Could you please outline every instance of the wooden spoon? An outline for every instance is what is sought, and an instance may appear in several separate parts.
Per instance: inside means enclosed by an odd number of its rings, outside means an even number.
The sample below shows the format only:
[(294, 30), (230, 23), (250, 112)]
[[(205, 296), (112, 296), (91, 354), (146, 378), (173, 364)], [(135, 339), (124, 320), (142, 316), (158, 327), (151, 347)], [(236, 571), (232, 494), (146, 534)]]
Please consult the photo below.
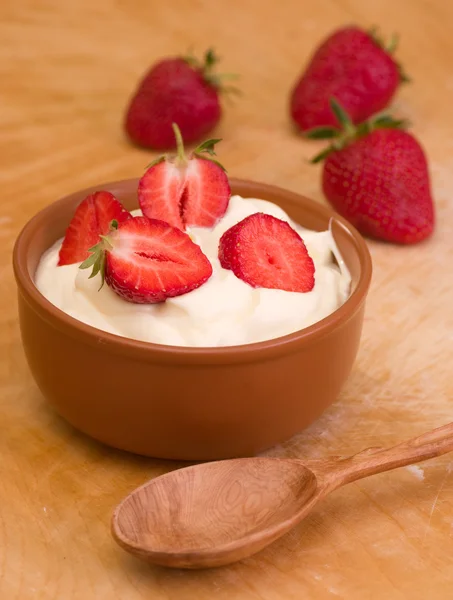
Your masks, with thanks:
[(442, 455), (453, 450), (453, 422), (389, 449), (371, 448), (350, 457), (333, 457), (322, 460), (305, 461), (268, 458), (245, 458), (206, 463), (177, 470), (156, 478), (138, 488), (123, 500), (115, 510), (112, 521), (112, 535), (119, 545), (129, 552), (151, 563), (172, 567), (195, 569), (225, 565), (240, 560), (257, 552), (287, 532), (302, 520), (327, 494), (348, 483), (382, 472)]

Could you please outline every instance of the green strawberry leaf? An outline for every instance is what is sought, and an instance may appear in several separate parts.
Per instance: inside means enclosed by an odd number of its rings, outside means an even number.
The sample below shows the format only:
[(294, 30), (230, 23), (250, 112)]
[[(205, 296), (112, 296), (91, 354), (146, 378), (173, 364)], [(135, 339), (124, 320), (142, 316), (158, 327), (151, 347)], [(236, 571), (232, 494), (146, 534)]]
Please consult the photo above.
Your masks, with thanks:
[(382, 115), (372, 120), (369, 124), (371, 129), (387, 128), (402, 129), (409, 127), (409, 121), (405, 119), (395, 119), (389, 115)]
[(372, 122), (371, 120), (367, 120), (357, 125), (355, 138), (357, 139), (361, 137), (365, 137), (367, 135), (372, 131), (374, 127)]
[(207, 140), (195, 148), (194, 153), (197, 154), (203, 153), (207, 153), (212, 156), (216, 155), (214, 148), (216, 144), (222, 141), (222, 140), (223, 139), (220, 138), (216, 139), (211, 139)]
[(220, 162), (213, 158), (216, 154), (214, 147), (218, 143), (223, 140), (220, 138), (213, 139), (209, 139), (202, 143), (193, 150), (193, 155), (204, 159), (209, 160), (218, 166), (224, 171), (226, 172), (226, 170)]
[(395, 33), (393, 33), (389, 43), (386, 49), (390, 54), (393, 54), (396, 50), (399, 44), (399, 35)]
[(314, 139), (326, 139), (331, 138), (332, 142), (329, 146), (313, 158), (310, 163), (315, 164), (320, 162), (333, 152), (339, 151), (361, 138), (365, 137), (377, 129), (405, 129), (410, 123), (404, 119), (396, 119), (389, 115), (381, 113), (376, 115), (365, 121), (355, 126), (347, 113), (335, 99), (331, 98), (330, 103), (332, 110), (339, 121), (343, 126), (342, 130), (338, 131), (331, 127), (323, 127), (312, 129), (306, 133), (307, 137)]
[(86, 269), (92, 267), (96, 262), (98, 258), (98, 251), (96, 245), (95, 247), (88, 249), (91, 253), (89, 257), (83, 261), (79, 268), (82, 269)]
[[(100, 235), (100, 239), (99, 243), (89, 249), (90, 256), (82, 262), (79, 268), (84, 269), (92, 268), (92, 272), (89, 276), (89, 279), (93, 278), (100, 273), (101, 279), (101, 284), (98, 291), (103, 287), (105, 280), (105, 268), (106, 252), (113, 248), (111, 240), (108, 236)], [(118, 229), (118, 221), (115, 219), (110, 222), (110, 230), (114, 231)]]
[(232, 94), (240, 95), (241, 92), (234, 86), (228, 85), (224, 85), (225, 82), (239, 79), (239, 75), (235, 73), (215, 73), (212, 68), (221, 60), (215, 52), (213, 48), (209, 48), (204, 55), (204, 64), (200, 67), (198, 64), (198, 68), (202, 71), (203, 77), (206, 82), (217, 90), (217, 92), (224, 92)]
[(94, 263), (92, 272), (89, 277), (89, 278), (93, 278), (100, 272), (101, 272), (102, 282), (101, 288), (103, 284), (103, 269), (105, 258), (105, 254), (106, 253), (102, 252), (96, 254), (96, 260)]
[(329, 146), (329, 147), (325, 149), (314, 157), (314, 158), (309, 161), (310, 163), (315, 164), (316, 164), (322, 161), (329, 155), (336, 150), (333, 146)]
[(145, 170), (147, 170), (152, 167), (167, 159), (167, 155), (162, 155), (149, 163), (149, 164), (146, 165)]
[(89, 277), (90, 278), (94, 277), (99, 272), (103, 256), (105, 252), (103, 241), (102, 241), (88, 251), (92, 253), (85, 261), (83, 261), (79, 268), (82, 269), (87, 269), (92, 267), (92, 271)]
[(333, 127), (317, 127), (309, 130), (305, 132), (305, 136), (309, 139), (315, 140), (330, 139), (337, 137), (340, 135), (339, 131)]
[(98, 289), (99, 292), (102, 288), (105, 282), (105, 267), (106, 253), (102, 252), (100, 256), (99, 260), (96, 264), (91, 275), (90, 274), (90, 278), (95, 276), (99, 273), (100, 273), (101, 279), (101, 283), (99, 288)]
[(204, 59), (205, 63), (205, 69), (209, 69), (213, 66), (219, 61), (219, 57), (215, 54), (215, 52), (213, 48), (209, 48), (205, 53)]
[(400, 63), (396, 63), (396, 65), (398, 69), (400, 79), (400, 83), (410, 83), (413, 81), (412, 80), (405, 71)]
[(352, 121), (347, 113), (338, 101), (333, 97), (330, 100), (330, 106), (336, 118), (341, 126), (347, 130), (354, 126), (353, 125)]

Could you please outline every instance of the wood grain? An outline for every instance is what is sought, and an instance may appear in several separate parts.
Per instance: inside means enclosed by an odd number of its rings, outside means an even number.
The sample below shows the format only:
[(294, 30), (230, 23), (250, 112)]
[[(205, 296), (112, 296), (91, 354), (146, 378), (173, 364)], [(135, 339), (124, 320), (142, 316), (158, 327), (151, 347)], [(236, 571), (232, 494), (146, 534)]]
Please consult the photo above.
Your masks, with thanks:
[(112, 534), (122, 548), (151, 563), (165, 566), (192, 568), (216, 567), (231, 564), (260, 550), (269, 543), (281, 536), (282, 522), (294, 520), (295, 514), (315, 496), (317, 478), (298, 461), (256, 457), (200, 464), (176, 471), (154, 479), (131, 493), (115, 510), (112, 521)]
[(222, 137), (221, 158), (231, 175), (279, 184), (322, 201), (319, 182), (320, 170), (305, 163), (322, 145), (302, 141), (291, 129), (287, 115), (287, 92), (315, 43), (334, 27), (347, 23), (378, 24), (388, 33), (398, 30), (402, 40), (398, 55), (414, 81), (397, 95), (395, 113), (410, 119), (429, 156), (438, 216), (437, 235), (428, 243), (408, 249), (370, 243), (375, 268), (360, 356), (342, 397), (314, 426), (268, 454), (273, 456), (316, 458), (332, 454), (350, 454), (366, 446), (391, 444), (451, 420), (453, 391), (451, 359), (453, 353), (452, 268), (453, 201), (452, 76), (453, 47), (449, 25), (453, 19), (453, 5), (445, 0), (366, 0), (280, 0), (232, 0), (214, 3), (207, 0), (62, 2), (55, 0), (5, 0), (0, 7), (0, 139), (2, 210), (0, 218), (0, 417), (2, 421), (0, 499), (0, 598), (7, 600), (111, 600), (116, 598), (166, 600), (269, 600), (346, 598), (350, 600), (450, 599), (453, 588), (453, 462), (447, 457), (422, 466), (421, 471), (404, 469), (352, 485), (331, 497), (297, 529), (262, 553), (234, 567), (205, 573), (170, 572), (140, 564), (115, 547), (108, 532), (112, 508), (137, 485), (178, 465), (137, 458), (101, 447), (69, 428), (48, 409), (30, 377), (20, 344), (10, 255), (16, 235), (24, 222), (42, 207), (62, 195), (99, 182), (137, 176), (153, 155), (130, 146), (121, 133), (122, 110), (138, 78), (154, 58), (184, 50), (191, 45), (199, 52), (212, 42), (224, 58), (225, 70), (242, 73), (243, 98), (225, 109), (225, 117), (215, 133)]
[(310, 461), (265, 457), (254, 457), (197, 464), (154, 478), (128, 495), (115, 510), (112, 519), (112, 535), (121, 547), (135, 556), (152, 564), (175, 568), (201, 569), (211, 567), (227, 566), (255, 554), (288, 532), (305, 518), (331, 492), (347, 484), (387, 471), (444, 455), (453, 451), (453, 422), (389, 448), (369, 448), (349, 457), (330, 457)]

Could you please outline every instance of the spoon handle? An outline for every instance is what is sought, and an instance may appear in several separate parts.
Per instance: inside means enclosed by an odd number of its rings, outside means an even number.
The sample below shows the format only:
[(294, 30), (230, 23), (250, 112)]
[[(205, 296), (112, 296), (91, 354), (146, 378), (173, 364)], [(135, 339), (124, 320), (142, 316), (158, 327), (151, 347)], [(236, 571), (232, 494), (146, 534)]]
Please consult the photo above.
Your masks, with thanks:
[(347, 458), (339, 457), (305, 463), (309, 468), (313, 467), (317, 477), (327, 480), (330, 489), (339, 487), (346, 484), (372, 475), (436, 457), (453, 451), (453, 423), (450, 423), (390, 448), (369, 448)]

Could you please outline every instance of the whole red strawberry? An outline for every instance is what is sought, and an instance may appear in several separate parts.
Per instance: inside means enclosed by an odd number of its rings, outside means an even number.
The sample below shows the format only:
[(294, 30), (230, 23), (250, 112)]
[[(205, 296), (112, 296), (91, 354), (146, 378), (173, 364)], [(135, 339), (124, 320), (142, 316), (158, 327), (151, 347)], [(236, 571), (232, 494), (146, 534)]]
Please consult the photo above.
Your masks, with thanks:
[[(337, 102), (332, 101), (331, 105), (345, 129), (327, 150), (316, 157), (313, 162), (325, 159), (322, 176), (322, 185), (324, 193), (337, 212), (350, 221), (361, 233), (374, 238), (401, 244), (417, 243), (431, 235), (434, 228), (435, 217), (426, 157), (417, 140), (409, 133), (401, 129), (406, 123), (382, 116), (355, 127)], [(333, 136), (335, 130), (326, 131), (326, 135)]]
[(302, 131), (324, 126), (339, 126), (329, 105), (330, 98), (335, 97), (348, 113), (354, 123), (360, 123), (386, 107), (394, 95), (400, 83), (408, 79), (392, 55), (397, 45), (395, 37), (387, 49), (373, 31), (367, 32), (357, 27), (350, 26), (336, 31), (324, 41), (314, 54), (308, 66), (296, 84), (291, 94), (290, 107), (292, 118)]
[(219, 100), (219, 92), (222, 88), (221, 81), (229, 75), (213, 74), (213, 68), (218, 59), (212, 49), (205, 53), (203, 64), (192, 57), (175, 57), (162, 60), (155, 64), (144, 76), (130, 102), (125, 119), (125, 130), (132, 141), (140, 146), (158, 149), (175, 149), (175, 140), (172, 129), (172, 122), (178, 123), (184, 140), (188, 143), (196, 142), (214, 128), (221, 116), (221, 108)]

